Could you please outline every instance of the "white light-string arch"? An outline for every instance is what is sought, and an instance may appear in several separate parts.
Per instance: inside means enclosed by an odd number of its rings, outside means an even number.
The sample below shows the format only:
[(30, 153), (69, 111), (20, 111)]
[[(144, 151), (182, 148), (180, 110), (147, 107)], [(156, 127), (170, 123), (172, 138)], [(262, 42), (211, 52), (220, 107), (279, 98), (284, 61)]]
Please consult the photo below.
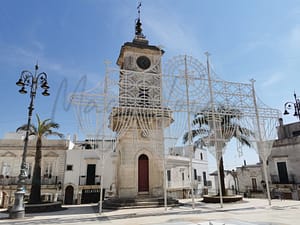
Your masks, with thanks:
[[(208, 57), (206, 65), (191, 56), (181, 55), (171, 59), (164, 64), (162, 73), (153, 73), (153, 71), (140, 72), (128, 70), (121, 70), (107, 66), (104, 84), (92, 90), (80, 93), (72, 93), (71, 102), (74, 106), (79, 121), (86, 134), (97, 137), (101, 136), (112, 137), (117, 140), (130, 129), (136, 129), (136, 135), (133, 139), (138, 137), (138, 131), (149, 138), (158, 129), (164, 129), (164, 147), (166, 152), (175, 146), (184, 145), (182, 140), (185, 134), (189, 134), (186, 146), (194, 144), (196, 136), (201, 137), (204, 144), (215, 157), (218, 163), (224, 152), (226, 144), (235, 132), (246, 132), (246, 130), (236, 130), (237, 124), (253, 132), (252, 143), (259, 153), (267, 151), (264, 146), (256, 147), (258, 142), (262, 143), (276, 138), (276, 128), (279, 116), (278, 110), (269, 108), (256, 97), (253, 83), (241, 83), (225, 81), (217, 77), (210, 67)], [(205, 129), (196, 129), (202, 120)], [(161, 140), (153, 140), (153, 145), (160, 145)], [(145, 77), (141, 80), (136, 81), (137, 77)], [(192, 132), (198, 132), (193, 135)], [(103, 124), (107, 124), (106, 128)]]

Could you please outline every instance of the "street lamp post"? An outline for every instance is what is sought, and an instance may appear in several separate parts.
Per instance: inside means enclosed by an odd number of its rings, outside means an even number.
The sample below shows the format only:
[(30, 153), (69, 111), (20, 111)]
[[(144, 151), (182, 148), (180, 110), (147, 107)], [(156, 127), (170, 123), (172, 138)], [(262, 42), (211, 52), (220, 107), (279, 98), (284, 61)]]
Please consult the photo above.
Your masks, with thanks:
[(22, 94), (27, 94), (26, 86), (30, 87), (30, 103), (28, 109), (28, 120), (26, 129), (26, 133), (24, 141), (24, 146), (23, 150), (21, 166), (20, 173), (18, 177), (18, 182), (17, 189), (15, 193), (15, 199), (14, 204), (9, 213), (10, 218), (14, 219), (18, 218), (22, 218), (25, 216), (24, 197), (26, 191), (25, 186), (27, 175), (26, 171), (27, 169), (26, 162), (26, 158), (28, 142), (29, 132), (31, 121), (32, 113), (34, 109), (34, 101), (39, 83), (42, 86), (40, 86), (43, 90), (42, 95), (46, 96), (50, 95), (48, 91), (49, 87), (47, 81), (47, 74), (43, 72), (38, 73), (38, 64), (35, 65), (35, 70), (34, 74), (26, 70), (22, 71), (19, 80), (15, 83), (22, 88), (18, 91)]
[(300, 119), (300, 102), (299, 97), (298, 99), (296, 93), (294, 93), (294, 96), (295, 102), (286, 102), (284, 106), (285, 108), (284, 115), (288, 115), (289, 114), (289, 110), (291, 110), (294, 106), (294, 115), (292, 115), (298, 117), (299, 121)]

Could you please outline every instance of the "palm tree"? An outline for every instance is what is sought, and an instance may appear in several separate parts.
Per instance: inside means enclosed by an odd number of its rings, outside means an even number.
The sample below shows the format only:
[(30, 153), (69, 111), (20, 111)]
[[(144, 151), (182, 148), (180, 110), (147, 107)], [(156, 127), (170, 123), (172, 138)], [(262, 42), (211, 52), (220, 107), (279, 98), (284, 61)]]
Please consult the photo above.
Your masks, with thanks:
[[(242, 112), (240, 110), (226, 107), (224, 106), (220, 106), (214, 110), (208, 108), (194, 115), (192, 123), (193, 128), (190, 132), (186, 132), (183, 137), (183, 142), (186, 143), (191, 139), (196, 147), (210, 146), (214, 146), (222, 149), (215, 149), (218, 150), (222, 150), (231, 139), (234, 138), (238, 140), (241, 144), (246, 146), (251, 147), (249, 137), (253, 135), (253, 132), (248, 129), (244, 127), (240, 126), (239, 122), (242, 116)], [(221, 155), (219, 163), (219, 167), (221, 184), (221, 191), (223, 197), (226, 194), (225, 189), (224, 177), (224, 173), (223, 156)], [(213, 117), (215, 117), (215, 124), (213, 124)], [(222, 139), (222, 141), (215, 141), (218, 139)]]
[[(37, 127), (31, 124), (29, 127), (29, 135), (33, 135), (36, 136), (36, 146), (35, 161), (32, 179), (32, 183), (30, 193), (29, 202), (30, 204), (34, 204), (41, 203), (41, 173), (42, 145), (42, 138), (47, 136), (54, 135), (59, 136), (61, 139), (63, 136), (63, 134), (54, 131), (51, 129), (57, 129), (59, 128), (59, 124), (53, 122), (52, 123), (50, 119), (47, 119), (43, 121), (41, 121), (38, 115), (36, 115), (37, 119)], [(20, 131), (26, 131), (27, 127), (27, 124), (25, 124), (18, 128), (17, 127), (17, 132)]]

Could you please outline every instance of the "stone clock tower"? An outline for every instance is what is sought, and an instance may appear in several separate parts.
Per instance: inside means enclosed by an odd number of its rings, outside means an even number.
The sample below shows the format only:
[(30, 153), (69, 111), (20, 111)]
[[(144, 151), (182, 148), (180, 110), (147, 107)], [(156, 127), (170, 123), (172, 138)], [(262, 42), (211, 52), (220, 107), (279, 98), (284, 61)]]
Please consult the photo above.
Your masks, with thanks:
[(119, 102), (118, 106), (113, 108), (110, 117), (110, 128), (118, 134), (117, 147), (118, 156), (116, 182), (116, 190), (118, 198), (135, 198), (141, 195), (147, 195), (150, 197), (162, 197), (164, 188), (164, 128), (170, 125), (172, 121), (171, 111), (162, 105), (161, 74), (161, 58), (164, 52), (159, 47), (151, 45), (142, 33), (140, 18), (136, 20), (135, 36), (132, 42), (126, 42), (121, 48), (117, 63), (120, 69), (119, 82)]

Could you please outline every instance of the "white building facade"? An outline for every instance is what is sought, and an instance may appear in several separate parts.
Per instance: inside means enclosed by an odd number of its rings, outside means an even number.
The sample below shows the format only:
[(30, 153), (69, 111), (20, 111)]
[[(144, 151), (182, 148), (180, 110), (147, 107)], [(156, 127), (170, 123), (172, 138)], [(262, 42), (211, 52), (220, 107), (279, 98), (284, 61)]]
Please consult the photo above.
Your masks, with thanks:
[[(267, 169), (271, 198), (278, 198), (299, 200), (300, 192), (300, 174), (299, 170), (300, 154), (300, 122), (293, 123), (284, 125), (281, 118), (279, 121), (279, 127), (277, 128), (278, 134), (278, 139), (274, 141), (271, 153), (268, 159)], [(261, 197), (266, 198), (266, 189), (265, 178), (262, 167), (262, 163), (258, 163), (254, 165), (245, 165), (237, 168), (237, 175), (240, 192), (245, 193), (246, 196), (251, 197)]]
[[(41, 171), (42, 176), (41, 181), (42, 182), (41, 191), (42, 197), (44, 201), (56, 201), (62, 199), (62, 187), (64, 179), (64, 173), (66, 154), (69, 145), (69, 141), (65, 140), (52, 140), (42, 139), (43, 146), (42, 149), (42, 164)], [(18, 177), (20, 173), (20, 169), (24, 145), (23, 136), (25, 135), (18, 133), (10, 133), (5, 135), (4, 139), (0, 139), (0, 189), (0, 207), (6, 207), (14, 202), (14, 194), (17, 188)], [(36, 140), (35, 138), (30, 138), (28, 145), (26, 157), (27, 171), (25, 201), (28, 197), (30, 192), (32, 172), (33, 174), (35, 152)]]
[[(174, 147), (169, 149), (169, 153), (166, 158), (166, 185), (168, 196), (175, 198), (187, 198), (191, 197), (191, 188), (195, 196), (200, 197), (207, 192), (208, 176), (208, 167), (207, 150), (198, 148), (192, 149), (185, 147)], [(190, 157), (192, 151), (192, 159)]]
[(72, 143), (66, 154), (66, 158), (64, 180), (63, 188), (64, 200), (64, 204), (76, 204), (95, 203), (99, 202), (100, 198), (101, 188), (103, 198), (106, 196), (112, 196), (115, 192), (115, 185), (116, 163), (114, 150), (115, 150), (115, 140), (87, 140), (85, 141)]
[(278, 198), (279, 194), (281, 198), (299, 200), (300, 192), (300, 172), (299, 168), (300, 158), (300, 122), (293, 123), (284, 125), (281, 119), (280, 121), (280, 125), (278, 128), (278, 139), (274, 142), (271, 154), (268, 160), (268, 166), (271, 183), (271, 195)]
[(236, 173), (238, 188), (238, 192), (242, 193), (247, 197), (258, 197), (265, 198), (266, 196), (266, 188), (262, 165), (261, 163), (256, 163), (258, 164), (249, 165), (245, 165), (236, 168)]

